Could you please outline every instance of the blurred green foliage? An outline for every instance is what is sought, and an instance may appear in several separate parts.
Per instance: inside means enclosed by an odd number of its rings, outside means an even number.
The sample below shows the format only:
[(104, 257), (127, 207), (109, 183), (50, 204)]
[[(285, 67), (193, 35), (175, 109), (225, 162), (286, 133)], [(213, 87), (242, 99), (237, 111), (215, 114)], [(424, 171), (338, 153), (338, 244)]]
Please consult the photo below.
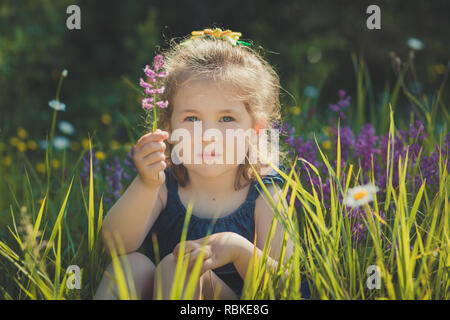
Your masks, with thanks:
[[(213, 2), (200, 0), (192, 1), (118, 1), (98, 2), (83, 0), (36, 1), (32, 0), (2, 0), (0, 5), (0, 137), (13, 135), (18, 125), (24, 126), (37, 139), (45, 139), (52, 111), (47, 104), (53, 97), (61, 69), (68, 69), (69, 73), (60, 98), (67, 106), (67, 111), (59, 116), (59, 120), (70, 120), (83, 135), (88, 130), (100, 129), (100, 115), (109, 112), (117, 124), (122, 119), (118, 113), (126, 116), (132, 125), (138, 124), (141, 111), (135, 92), (124, 83), (123, 76), (136, 84), (146, 63), (150, 63), (159, 46), (165, 47), (168, 39), (188, 35), (191, 31), (215, 26), (243, 32), (242, 40), (249, 39), (266, 50), (265, 57), (279, 72), (284, 90), (281, 99), (284, 106), (297, 106), (306, 86), (320, 87), (319, 98), (312, 102), (320, 113), (329, 112), (328, 104), (336, 99), (337, 89), (344, 89), (352, 95), (356, 94), (356, 79), (351, 57), (352, 52), (364, 58), (370, 74), (374, 91), (372, 99), (378, 103), (387, 81), (391, 85), (396, 82), (389, 55), (392, 50), (405, 59), (408, 55), (407, 38), (414, 37), (420, 39), (426, 47), (416, 54), (417, 71), (425, 94), (443, 80), (438, 66), (446, 66), (449, 58), (450, 39), (447, 34), (450, 26), (448, 15), (450, 6), (448, 1), (325, 1), (239, 1)], [(366, 25), (366, 9), (369, 4), (378, 4), (381, 8), (381, 30), (367, 30)], [(81, 30), (67, 30), (66, 25), (66, 7), (73, 4), (81, 6)], [(127, 132), (113, 126), (99, 130), (111, 137), (126, 138)], [(400, 107), (408, 108), (406, 99)]]

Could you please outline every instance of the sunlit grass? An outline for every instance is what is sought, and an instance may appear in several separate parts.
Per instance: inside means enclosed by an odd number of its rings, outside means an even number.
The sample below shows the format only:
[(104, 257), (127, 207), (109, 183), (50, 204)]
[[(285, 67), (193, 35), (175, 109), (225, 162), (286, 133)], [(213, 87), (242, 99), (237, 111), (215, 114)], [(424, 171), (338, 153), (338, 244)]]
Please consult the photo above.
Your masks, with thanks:
[[(386, 184), (383, 189), (384, 201), (379, 202), (380, 193), (376, 194), (373, 201), (361, 207), (366, 214), (362, 218), (367, 229), (367, 237), (361, 242), (354, 242), (352, 222), (348, 214), (352, 212), (340, 199), (346, 195), (349, 189), (362, 184), (362, 174), (369, 174), (371, 184), (377, 185), (373, 169), (363, 173), (359, 164), (348, 161), (341, 167), (341, 138), (338, 131), (336, 154), (331, 155), (322, 148), (316, 136), (314, 140), (319, 152), (321, 161), (328, 170), (325, 178), (313, 164), (302, 158), (291, 159), (284, 171), (273, 167), (286, 181), (278, 190), (278, 199), (290, 198), (286, 207), (278, 200), (273, 199), (259, 176), (257, 180), (274, 213), (266, 243), (259, 259), (255, 251), (247, 273), (241, 299), (302, 299), (300, 289), (302, 281), (308, 281), (313, 299), (450, 299), (449, 200), (450, 179), (447, 170), (448, 157), (439, 156), (439, 184), (431, 188), (423, 178), (418, 186), (406, 176), (409, 172), (413, 177), (420, 172), (419, 164), (423, 152), (431, 150), (437, 138), (433, 130), (439, 110), (446, 110), (441, 98), (443, 85), (431, 101), (405, 93), (417, 105), (426, 120), (428, 135), (414, 167), (410, 162), (410, 158), (401, 156), (394, 164), (394, 137), (398, 133), (394, 121), (394, 110), (403, 85), (400, 79), (394, 86), (390, 101), (382, 102), (383, 113), (376, 127), (389, 132), (389, 143), (387, 147)], [(117, 299), (134, 299), (138, 298), (119, 238), (108, 256), (100, 237), (105, 212), (103, 195), (93, 174), (93, 149), (90, 137), (66, 179), (61, 169), (61, 174), (51, 173), (56, 155), (47, 149), (45, 156), (45, 169), (42, 173), (24, 156), (25, 175), (19, 174), (18, 166), (10, 161), (0, 163), (0, 175), (5, 176), (11, 197), (4, 215), (0, 217), (5, 224), (1, 226), (0, 253), (0, 297), (4, 299), (92, 299), (106, 266), (112, 262), (115, 276), (113, 280), (118, 289)], [(200, 276), (202, 254), (197, 259), (191, 273), (187, 272), (189, 256), (184, 254), (183, 244), (178, 256), (173, 285), (170, 294), (171, 299), (193, 299)], [(295, 245), (292, 256), (273, 270), (266, 265), (277, 225), (281, 225), (283, 230), (282, 248), (276, 260), (283, 261), (286, 254), (286, 244), (288, 239)], [(362, 122), (368, 76), (362, 62), (355, 59), (357, 82), (357, 120)], [(83, 154), (87, 148), (90, 156), (89, 181), (87, 188), (83, 186), (77, 171)], [(70, 265), (78, 265), (81, 270), (81, 289), (69, 289), (66, 285), (71, 275), (65, 272)], [(370, 266), (378, 266), (381, 277), (380, 289), (370, 289), (367, 283), (370, 275), (367, 271)], [(192, 202), (188, 207), (181, 239), (185, 241), (192, 208)], [(329, 199), (326, 206), (321, 185), (327, 181), (330, 185)], [(394, 168), (398, 168), (398, 187), (394, 187), (393, 180)], [(315, 174), (321, 182), (319, 187), (311, 181)], [(444, 133), (447, 129), (448, 113), (444, 113)], [(155, 293), (158, 299), (163, 298), (160, 285)], [(157, 243), (153, 238), (157, 263), (159, 259)], [(66, 152), (62, 157), (62, 170), (66, 165)], [(308, 168), (307, 174), (298, 172), (300, 167)], [(52, 125), (52, 133), (56, 119), (55, 110)], [(17, 196), (15, 190), (20, 190), (21, 198)], [(74, 207), (84, 209), (75, 212)]]

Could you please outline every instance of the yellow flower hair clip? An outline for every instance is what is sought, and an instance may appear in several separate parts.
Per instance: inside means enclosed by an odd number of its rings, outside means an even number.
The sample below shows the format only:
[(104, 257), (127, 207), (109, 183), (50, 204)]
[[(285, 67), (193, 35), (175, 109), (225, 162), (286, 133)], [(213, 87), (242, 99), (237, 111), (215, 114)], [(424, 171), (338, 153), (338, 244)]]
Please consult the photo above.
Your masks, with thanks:
[(242, 34), (239, 32), (232, 32), (232, 31), (228, 29), (224, 31), (223, 32), (221, 28), (217, 28), (213, 30), (211, 29), (206, 29), (199, 31), (192, 31), (191, 34), (190, 40), (200, 37), (204, 37), (211, 36), (216, 38), (217, 39), (223, 39), (229, 41), (233, 46), (239, 45), (250, 46), (251, 44), (247, 42), (239, 40)]

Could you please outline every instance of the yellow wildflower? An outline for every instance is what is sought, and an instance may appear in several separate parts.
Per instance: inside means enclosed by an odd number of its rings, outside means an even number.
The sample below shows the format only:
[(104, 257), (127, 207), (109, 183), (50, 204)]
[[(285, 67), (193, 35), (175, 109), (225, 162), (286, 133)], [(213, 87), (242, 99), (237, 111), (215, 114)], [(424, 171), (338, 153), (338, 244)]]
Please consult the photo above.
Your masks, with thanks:
[(53, 169), (54, 168), (56, 169), (60, 167), (60, 161), (58, 159), (53, 159), (52, 162)]
[(10, 144), (13, 146), (17, 146), (17, 144), (21, 141), (16, 137), (11, 137), (10, 140)]
[(438, 64), (433, 66), (434, 70), (437, 74), (444, 74), (446, 69), (446, 66), (442, 64)]
[(331, 141), (327, 140), (322, 142), (322, 147), (326, 150), (330, 150), (331, 148)]
[(25, 143), (21, 141), (19, 141), (17, 145), (18, 150), (21, 152), (25, 152), (27, 148)]
[(299, 115), (301, 112), (301, 110), (299, 106), (294, 106), (290, 108), (291, 113), (294, 115)]
[(26, 139), (28, 136), (28, 132), (24, 129), (26, 128), (20, 127), (18, 127), (17, 131), (17, 135), (22, 139)]
[(39, 173), (45, 173), (46, 168), (45, 163), (41, 162), (40, 162), (36, 164), (36, 168)]
[(110, 115), (108, 114), (102, 114), (101, 119), (102, 123), (106, 124), (104, 125), (109, 125), (112, 121), (112, 119)]
[(33, 140), (29, 140), (28, 142), (27, 140), (27, 145), (28, 149), (32, 150), (36, 150), (38, 146), (36, 142)]
[(4, 157), (2, 162), (4, 166), (10, 166), (12, 162), (11, 157), (7, 156)]
[(82, 145), (84, 149), (90, 148), (89, 147), (89, 140), (85, 138), (83, 139), (82, 140)]
[(96, 153), (95, 151), (95, 157), (99, 160), (104, 160), (106, 157), (105, 153), (101, 151), (97, 151)]
[(110, 143), (110, 148), (113, 149), (114, 149), (120, 146), (120, 143), (118, 141), (114, 140), (113, 139)]

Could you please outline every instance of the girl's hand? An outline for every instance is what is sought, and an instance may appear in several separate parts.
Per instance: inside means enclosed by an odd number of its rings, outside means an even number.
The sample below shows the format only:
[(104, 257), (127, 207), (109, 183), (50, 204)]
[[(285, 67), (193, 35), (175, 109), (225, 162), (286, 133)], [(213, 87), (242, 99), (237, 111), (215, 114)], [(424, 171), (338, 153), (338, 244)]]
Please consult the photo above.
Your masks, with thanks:
[(152, 188), (158, 187), (165, 182), (165, 177), (164, 170), (166, 167), (165, 156), (164, 152), (166, 148), (166, 144), (162, 141), (168, 138), (168, 132), (157, 129), (155, 132), (151, 132), (144, 135), (138, 140), (134, 148), (134, 154), (133, 159), (138, 172), (138, 176), (144, 184)]
[[(192, 269), (198, 256), (201, 254), (203, 242), (206, 240), (206, 244), (203, 249), (204, 253), (202, 268), (201, 267), (200, 275), (209, 270), (218, 268), (229, 263), (232, 263), (238, 259), (240, 250), (240, 246), (243, 241), (249, 241), (237, 233), (231, 232), (223, 232), (210, 235), (210, 236), (195, 240), (185, 241), (185, 252), (184, 250), (185, 257), (189, 252), (189, 263), (188, 270)], [(173, 252), (175, 260), (177, 261), (181, 243), (178, 243)]]

